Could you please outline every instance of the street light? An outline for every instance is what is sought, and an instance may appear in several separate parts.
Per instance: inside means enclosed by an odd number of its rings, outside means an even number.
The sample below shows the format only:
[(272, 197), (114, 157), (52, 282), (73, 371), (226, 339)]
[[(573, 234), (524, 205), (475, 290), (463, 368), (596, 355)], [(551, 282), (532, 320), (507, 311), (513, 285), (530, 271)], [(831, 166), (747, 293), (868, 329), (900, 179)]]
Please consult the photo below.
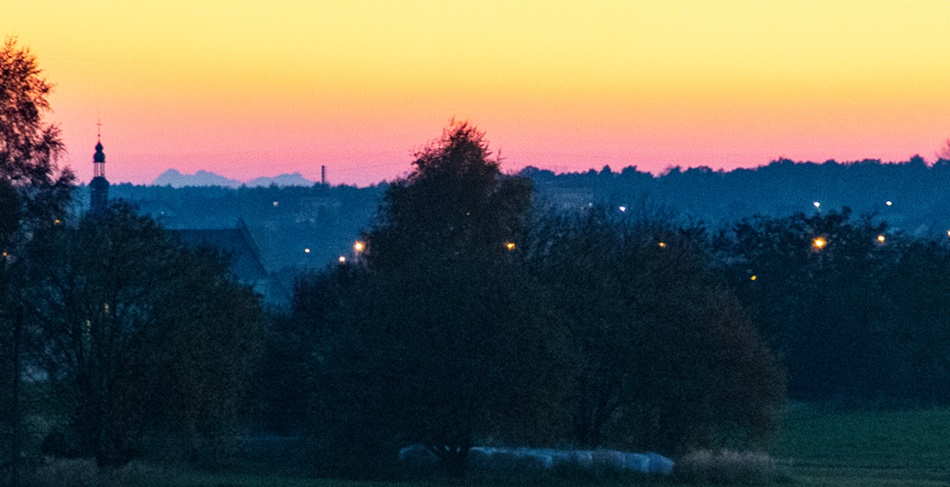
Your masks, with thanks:
[(508, 251), (512, 251), (515, 250), (516, 246), (517, 245), (513, 242), (507, 242), (506, 241), (505, 246)]
[(364, 251), (365, 250), (365, 246), (364, 242), (360, 241), (356, 241), (354, 244), (353, 248), (355, 253), (360, 253)]
[(826, 239), (823, 237), (818, 237), (814, 239), (813, 238), (812, 247), (817, 250), (822, 250), (825, 246), (826, 248), (827, 243)]
[(885, 235), (881, 234), (876, 237), (877, 242), (881, 244), (885, 243), (886, 239)]

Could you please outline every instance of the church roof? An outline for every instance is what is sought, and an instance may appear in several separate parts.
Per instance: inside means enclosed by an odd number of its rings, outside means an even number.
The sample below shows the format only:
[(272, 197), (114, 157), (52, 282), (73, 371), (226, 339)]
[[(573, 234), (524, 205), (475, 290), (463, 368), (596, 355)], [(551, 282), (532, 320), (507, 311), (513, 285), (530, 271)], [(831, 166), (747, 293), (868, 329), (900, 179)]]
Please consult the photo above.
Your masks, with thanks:
[(185, 245), (210, 247), (222, 251), (232, 258), (232, 269), (240, 281), (249, 282), (261, 280), (267, 278), (267, 272), (262, 263), (259, 251), (242, 219), (238, 219), (238, 226), (234, 228), (208, 229), (187, 229), (169, 230), (174, 234), (178, 236)]

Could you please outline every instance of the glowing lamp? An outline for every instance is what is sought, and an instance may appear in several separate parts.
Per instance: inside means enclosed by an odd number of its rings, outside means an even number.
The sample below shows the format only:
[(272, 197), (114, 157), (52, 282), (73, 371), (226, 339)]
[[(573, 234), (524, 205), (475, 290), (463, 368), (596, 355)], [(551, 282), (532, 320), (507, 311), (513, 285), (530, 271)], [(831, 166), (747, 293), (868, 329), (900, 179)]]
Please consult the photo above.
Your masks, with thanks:
[(821, 237), (818, 237), (814, 239), (811, 246), (817, 250), (820, 250), (824, 248), (827, 244), (827, 242), (825, 238)]

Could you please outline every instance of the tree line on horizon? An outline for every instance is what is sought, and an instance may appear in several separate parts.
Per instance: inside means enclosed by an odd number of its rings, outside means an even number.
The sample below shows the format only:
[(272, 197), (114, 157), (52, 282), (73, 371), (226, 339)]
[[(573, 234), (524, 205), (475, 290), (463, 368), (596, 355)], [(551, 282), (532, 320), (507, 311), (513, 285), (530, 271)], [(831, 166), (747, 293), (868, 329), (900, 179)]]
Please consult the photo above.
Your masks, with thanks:
[[(915, 237), (934, 238), (945, 236), (950, 226), (950, 197), (944, 189), (950, 184), (950, 160), (941, 160), (929, 165), (917, 157), (898, 164), (871, 160), (842, 163), (828, 161), (819, 164), (778, 160), (760, 168), (717, 171), (706, 168), (673, 168), (658, 177), (633, 167), (562, 174), (529, 166), (516, 174), (532, 180), (535, 197), (567, 211), (575, 211), (594, 203), (635, 208), (643, 206), (663, 207), (690, 221), (718, 230), (753, 214), (780, 218), (798, 213), (813, 214), (850, 208), (857, 215), (869, 215)], [(266, 269), (284, 276), (285, 287), (291, 287), (294, 269), (316, 269), (348, 253), (354, 239), (372, 218), (388, 184), (362, 188), (348, 186), (276, 187), (249, 188), (136, 186), (126, 183), (112, 185), (110, 192), (115, 198), (130, 201), (169, 228), (212, 228), (233, 225), (239, 217), (246, 221), (261, 251)], [(80, 185), (75, 200), (85, 202), (86, 188)], [(282, 301), (289, 300), (289, 289)]]
[(62, 148), (56, 127), (43, 121), (50, 89), (31, 54), (8, 39), (0, 51), (0, 347), (0, 476), (13, 485), (44, 457), (91, 457), (106, 471), (140, 458), (217, 466), (233, 461), (235, 437), (270, 434), (303, 438), (308, 473), (396, 477), (399, 449), (414, 443), (428, 450), (452, 477), (465, 476), (470, 448), (481, 445), (628, 449), (678, 456), (700, 448), (767, 449), (787, 398), (851, 407), (917, 407), (950, 405), (949, 319), (950, 253), (946, 241), (923, 238), (845, 209), (776, 216), (749, 216), (715, 228), (658, 206), (603, 204), (564, 209), (537, 195), (543, 181), (503, 173), (482, 132), (467, 123), (454, 123), (416, 155), (408, 177), (390, 183), (353, 259), (298, 276), (289, 309), (270, 309), (230, 271), (228, 257), (212, 249), (189, 247), (126, 202), (114, 203), (101, 212), (72, 213), (74, 177), (55, 165)]

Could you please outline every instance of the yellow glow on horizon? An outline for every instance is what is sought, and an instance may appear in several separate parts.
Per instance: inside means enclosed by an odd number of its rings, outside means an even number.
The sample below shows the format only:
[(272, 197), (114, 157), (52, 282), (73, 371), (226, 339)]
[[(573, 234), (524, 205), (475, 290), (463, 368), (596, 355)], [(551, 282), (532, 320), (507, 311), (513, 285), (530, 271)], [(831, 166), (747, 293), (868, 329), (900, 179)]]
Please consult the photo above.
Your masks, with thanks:
[[(14, 35), (31, 48), (57, 90), (52, 101), (75, 166), (82, 177), (96, 118), (102, 118), (111, 162), (154, 154), (157, 170), (216, 157), (236, 172), (257, 159), (275, 157), (264, 145), (311, 159), (344, 158), (353, 146), (369, 148), (360, 158), (392, 159), (431, 139), (451, 116), (471, 119), (512, 156), (550, 158), (550, 164), (656, 164), (655, 171), (672, 164), (757, 165), (779, 156), (810, 159), (927, 156), (947, 137), (950, 114), (950, 46), (940, 35), (950, 14), (950, 3), (939, 1), (803, 1), (788, 3), (741, 0), (706, 2), (669, 0), (584, 2), (579, 0), (447, 2), (427, 0), (337, 2), (241, 0), (90, 1), (36, 0), (5, 4), (0, 33)], [(190, 156), (182, 156), (176, 146), (187, 146)]]

